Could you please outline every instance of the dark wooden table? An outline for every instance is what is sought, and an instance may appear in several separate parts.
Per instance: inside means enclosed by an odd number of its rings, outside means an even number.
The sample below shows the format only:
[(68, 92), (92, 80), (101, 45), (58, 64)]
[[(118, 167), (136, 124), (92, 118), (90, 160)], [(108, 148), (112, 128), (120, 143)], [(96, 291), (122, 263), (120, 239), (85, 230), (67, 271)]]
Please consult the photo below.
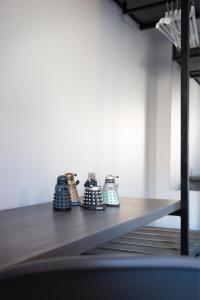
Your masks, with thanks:
[(75, 207), (69, 212), (57, 212), (52, 210), (51, 203), (42, 204), (33, 206), (2, 211), (0, 211), (0, 267), (1, 269), (26, 260), (37, 258), (66, 255), (77, 255), (91, 248), (115, 238), (136, 228), (149, 223), (166, 215), (180, 209), (180, 202), (171, 200), (122, 198), (120, 208), (108, 208), (104, 211), (89, 211)]

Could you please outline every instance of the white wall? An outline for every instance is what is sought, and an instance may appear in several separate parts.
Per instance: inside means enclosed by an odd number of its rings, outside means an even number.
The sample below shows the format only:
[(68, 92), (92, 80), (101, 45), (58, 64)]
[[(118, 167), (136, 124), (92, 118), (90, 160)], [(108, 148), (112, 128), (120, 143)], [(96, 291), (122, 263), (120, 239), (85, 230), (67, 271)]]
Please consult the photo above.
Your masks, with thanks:
[[(172, 107), (171, 130), (171, 185), (172, 189), (176, 190), (180, 190), (180, 115), (181, 89), (180, 70), (180, 66), (176, 63), (174, 63), (172, 73)], [(200, 158), (199, 154), (200, 144), (200, 117), (199, 119), (200, 111), (200, 86), (194, 79), (190, 78), (190, 91), (189, 122), (189, 164), (190, 176), (200, 176)]]
[[(172, 87), (172, 46), (170, 42), (164, 37), (159, 33), (158, 37), (159, 41), (157, 51), (157, 77), (158, 79), (156, 93), (156, 100), (157, 98), (156, 108), (153, 116), (152, 116), (155, 120), (156, 125), (155, 126), (155, 149), (154, 147), (155, 155), (155, 182), (154, 197), (164, 199), (180, 199), (180, 193), (171, 189), (170, 184), (170, 156), (171, 134), (171, 109)], [(180, 221), (178, 217), (167, 216), (157, 221), (153, 222), (153, 225), (157, 226), (174, 227), (180, 227)]]
[(156, 101), (155, 45), (153, 32), (141, 32), (133, 22), (123, 16), (120, 9), (111, 1), (105, 0), (0, 0), (0, 102), (1, 106), (0, 115), (0, 188), (1, 194), (0, 209), (16, 207), (45, 202), (52, 200), (53, 190), (57, 176), (67, 171), (77, 172), (82, 183), (86, 178), (88, 171), (95, 171), (101, 184), (106, 173), (113, 173), (120, 176), (120, 194), (130, 196), (142, 196), (154, 193), (154, 178), (151, 174), (155, 161), (153, 148), (155, 133), (155, 124), (148, 115)]
[[(175, 107), (175, 117), (173, 116), (174, 112), (172, 108), (172, 98), (176, 97), (176, 104), (180, 105), (180, 85), (178, 92), (175, 85), (178, 84), (173, 76), (174, 69), (172, 69), (171, 49), (171, 45), (166, 39), (159, 36), (160, 41), (157, 48), (157, 76), (158, 80), (157, 85), (157, 97), (156, 112), (151, 113), (151, 118), (155, 119), (155, 129), (156, 133), (155, 144), (155, 187), (153, 196), (159, 198), (180, 199), (180, 192), (179, 188), (174, 189), (175, 185), (179, 185), (180, 181), (180, 118), (178, 121), (178, 116), (180, 116), (180, 107)], [(199, 159), (197, 151), (199, 148), (197, 146), (199, 142), (199, 131), (196, 125), (198, 121), (199, 103), (199, 89), (193, 79), (190, 82), (190, 104), (191, 114), (190, 127), (196, 129), (190, 131), (190, 164), (196, 168), (190, 169), (191, 175), (198, 175), (199, 165)], [(190, 229), (200, 229), (200, 193), (192, 191), (190, 193)], [(152, 223), (156, 226), (175, 227), (179, 228), (180, 224), (180, 218), (168, 216)], [(177, 148), (174, 152), (172, 148)]]

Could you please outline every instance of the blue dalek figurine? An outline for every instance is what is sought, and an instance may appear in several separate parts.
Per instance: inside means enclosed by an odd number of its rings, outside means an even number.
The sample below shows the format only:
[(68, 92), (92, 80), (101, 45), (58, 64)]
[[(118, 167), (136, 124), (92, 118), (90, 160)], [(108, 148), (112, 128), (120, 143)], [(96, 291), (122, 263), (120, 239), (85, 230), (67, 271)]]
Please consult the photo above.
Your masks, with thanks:
[(57, 183), (55, 187), (55, 190), (53, 202), (53, 209), (56, 210), (62, 211), (71, 210), (72, 204), (70, 195), (67, 183), (67, 179), (66, 176), (62, 175), (57, 178)]
[(86, 209), (93, 210), (104, 210), (105, 208), (105, 206), (103, 202), (102, 192), (102, 188), (99, 186), (97, 184), (96, 178), (94, 173), (89, 173), (88, 176), (88, 178), (84, 185), (85, 186), (85, 190), (84, 195), (83, 202), (81, 205), (81, 207)]
[(115, 181), (118, 176), (108, 175), (105, 178), (105, 182), (103, 188), (103, 201), (106, 206), (112, 206), (119, 207), (120, 205), (119, 197), (118, 192), (118, 185)]

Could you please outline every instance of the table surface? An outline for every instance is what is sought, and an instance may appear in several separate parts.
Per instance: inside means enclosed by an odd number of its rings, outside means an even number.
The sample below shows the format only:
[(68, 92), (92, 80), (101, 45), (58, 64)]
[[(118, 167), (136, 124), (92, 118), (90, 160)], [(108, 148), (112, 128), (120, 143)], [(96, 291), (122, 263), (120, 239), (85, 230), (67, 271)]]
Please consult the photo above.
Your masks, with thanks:
[(122, 198), (120, 208), (114, 208), (108, 207), (103, 211), (91, 211), (75, 207), (70, 211), (64, 212), (53, 211), (51, 203), (42, 204), (26, 207), (0, 211), (0, 267), (1, 269), (23, 261), (31, 259), (35, 257), (52, 256), (56, 253), (67, 255), (77, 255), (100, 244), (113, 239), (134, 229), (147, 224), (153, 221), (180, 209), (180, 201), (143, 198)]

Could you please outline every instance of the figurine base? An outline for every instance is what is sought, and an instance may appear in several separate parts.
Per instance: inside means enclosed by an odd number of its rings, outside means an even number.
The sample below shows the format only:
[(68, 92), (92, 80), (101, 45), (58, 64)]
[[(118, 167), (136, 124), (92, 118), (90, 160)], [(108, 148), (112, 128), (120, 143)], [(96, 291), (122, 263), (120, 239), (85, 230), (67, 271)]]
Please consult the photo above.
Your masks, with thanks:
[(85, 209), (92, 210), (100, 211), (105, 210), (105, 206), (104, 205), (102, 206), (97, 207), (93, 206), (89, 206), (84, 204), (81, 204), (80, 207)]
[(120, 204), (104, 204), (108, 207), (120, 207)]
[(71, 210), (71, 207), (63, 208), (59, 208), (53, 207), (53, 210), (58, 211), (64, 211), (62, 212), (67, 211)]
[(81, 202), (78, 200), (73, 200), (72, 202), (72, 206), (80, 206)]

